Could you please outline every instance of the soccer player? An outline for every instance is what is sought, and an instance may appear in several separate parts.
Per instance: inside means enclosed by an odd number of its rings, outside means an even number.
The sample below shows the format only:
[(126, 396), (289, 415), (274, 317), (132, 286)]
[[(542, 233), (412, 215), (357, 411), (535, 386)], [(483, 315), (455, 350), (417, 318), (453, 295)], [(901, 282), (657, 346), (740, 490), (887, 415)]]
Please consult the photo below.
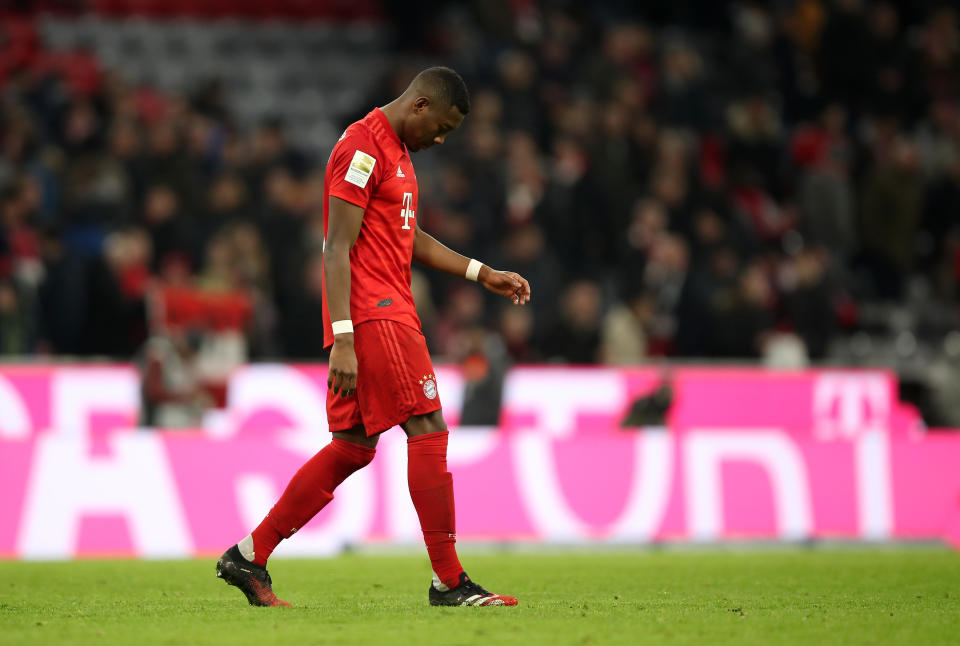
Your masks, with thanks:
[(498, 271), (452, 251), (420, 229), (417, 221), (418, 187), (410, 154), (440, 143), (462, 123), (470, 108), (468, 91), (460, 75), (446, 67), (433, 67), (419, 73), (400, 97), (349, 126), (332, 151), (325, 172), (324, 203), (325, 236), (323, 313), (324, 345), (330, 348), (327, 413), (333, 439), (295, 474), (278, 501), (252, 533), (224, 553), (217, 563), (217, 575), (243, 591), (252, 606), (290, 605), (275, 596), (265, 563), (279, 542), (296, 532), (333, 499), (333, 490), (351, 474), (373, 461), (379, 434), (399, 424), (408, 437), (408, 487), (419, 518), (434, 575), (427, 597), (432, 606), (516, 606), (517, 598), (491, 593), (468, 578), (456, 554), (453, 482), (446, 464), (448, 433), (442, 415), (437, 383), (410, 289), (412, 258), (431, 268), (470, 279), (522, 306), (531, 299), (529, 283), (517, 273)]

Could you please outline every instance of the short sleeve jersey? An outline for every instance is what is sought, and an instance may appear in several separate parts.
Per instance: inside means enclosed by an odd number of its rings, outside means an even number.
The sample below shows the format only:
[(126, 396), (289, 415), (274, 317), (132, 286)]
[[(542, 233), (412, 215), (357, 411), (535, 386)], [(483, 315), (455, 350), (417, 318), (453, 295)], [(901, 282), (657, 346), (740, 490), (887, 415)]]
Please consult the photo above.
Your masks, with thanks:
[[(330, 195), (342, 199), (364, 209), (361, 229), (349, 256), (351, 273), (350, 314), (354, 325), (377, 319), (389, 319), (421, 329), (411, 290), (411, 268), (418, 196), (417, 182), (409, 152), (380, 110), (376, 108), (362, 119), (349, 126), (333, 149), (325, 171), (323, 206), (324, 236), (328, 231)], [(323, 309), (324, 347), (332, 345), (333, 337), (324, 278), (323, 285)]]

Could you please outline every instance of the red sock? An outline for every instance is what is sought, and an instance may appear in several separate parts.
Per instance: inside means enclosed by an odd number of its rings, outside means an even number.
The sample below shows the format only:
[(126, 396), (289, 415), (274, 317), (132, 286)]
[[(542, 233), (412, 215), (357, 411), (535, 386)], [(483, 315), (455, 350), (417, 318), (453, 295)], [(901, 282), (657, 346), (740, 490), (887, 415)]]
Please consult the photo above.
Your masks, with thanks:
[(455, 515), (452, 475), (447, 471), (446, 459), (448, 431), (425, 434), (408, 440), (408, 481), (411, 497), (418, 514), (427, 549), (434, 572), (445, 585), (452, 588), (459, 584), (459, 576), (463, 571), (456, 552)]
[(370, 463), (375, 455), (375, 449), (365, 447), (340, 439), (334, 439), (303, 465), (292, 478), (280, 498), (257, 528), (251, 533), (255, 557), (252, 561), (259, 565), (265, 565), (270, 555), (280, 541), (289, 537), (305, 524), (333, 499), (333, 492), (349, 475)]

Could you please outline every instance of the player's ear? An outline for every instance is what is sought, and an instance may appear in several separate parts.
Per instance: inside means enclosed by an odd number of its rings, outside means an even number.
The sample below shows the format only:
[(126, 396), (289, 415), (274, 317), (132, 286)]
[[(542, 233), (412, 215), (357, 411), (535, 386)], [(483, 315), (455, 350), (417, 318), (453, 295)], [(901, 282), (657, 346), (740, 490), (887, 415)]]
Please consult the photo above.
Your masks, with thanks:
[(430, 99), (425, 96), (417, 97), (413, 103), (413, 111), (418, 114), (428, 109), (430, 104)]

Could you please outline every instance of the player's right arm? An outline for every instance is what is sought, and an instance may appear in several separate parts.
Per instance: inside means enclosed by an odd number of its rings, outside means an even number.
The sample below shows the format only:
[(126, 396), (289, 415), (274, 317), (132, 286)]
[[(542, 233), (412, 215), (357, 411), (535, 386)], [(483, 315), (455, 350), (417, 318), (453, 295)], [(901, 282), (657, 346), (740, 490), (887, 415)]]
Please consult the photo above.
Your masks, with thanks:
[[(330, 321), (350, 320), (350, 296), (351, 274), (349, 254), (358, 237), (361, 228), (364, 209), (356, 205), (334, 196), (330, 196), (327, 234), (323, 254), (324, 276)], [(346, 398), (356, 392), (358, 363), (354, 347), (354, 333), (335, 334), (329, 362), (328, 385), (332, 392)]]

